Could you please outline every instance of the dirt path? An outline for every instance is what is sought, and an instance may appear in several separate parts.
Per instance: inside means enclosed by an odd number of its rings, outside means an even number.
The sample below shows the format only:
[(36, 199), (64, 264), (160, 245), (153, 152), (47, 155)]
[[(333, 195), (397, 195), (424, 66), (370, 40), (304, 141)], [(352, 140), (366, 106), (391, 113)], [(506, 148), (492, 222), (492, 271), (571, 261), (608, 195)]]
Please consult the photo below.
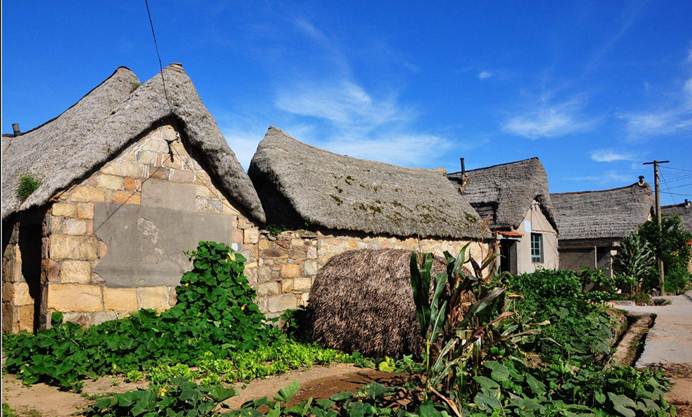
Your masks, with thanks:
[[(300, 382), (301, 388), (294, 400), (299, 401), (310, 397), (317, 398), (327, 398), (340, 391), (353, 391), (368, 383), (391, 378), (393, 375), (370, 369), (359, 368), (348, 364), (338, 364), (331, 366), (319, 366), (303, 370), (292, 371), (288, 373), (252, 381), (247, 384), (235, 384), (238, 394), (224, 403), (231, 408), (237, 408), (246, 401), (263, 397), (273, 397), (279, 389), (295, 381)], [(41, 383), (26, 387), (15, 375), (5, 374), (3, 378), (3, 399), (19, 416), (36, 417), (56, 417), (81, 416), (80, 411), (90, 404), (89, 396), (123, 392), (145, 387), (146, 383), (128, 383), (118, 377), (104, 377), (94, 381), (86, 381), (82, 394), (61, 391), (55, 387)]]
[(235, 387), (238, 394), (224, 402), (229, 408), (237, 408), (247, 401), (264, 397), (272, 398), (280, 389), (295, 381), (302, 387), (293, 400), (298, 401), (310, 398), (327, 398), (338, 392), (345, 391), (353, 391), (365, 384), (391, 377), (392, 374), (388, 374), (371, 369), (359, 368), (349, 364), (337, 364), (329, 367), (316, 367), (305, 370), (288, 372), (288, 373), (267, 378), (255, 380), (243, 386), (239, 384)]
[(692, 417), (692, 290), (678, 296), (661, 297), (671, 300), (671, 304), (664, 306), (616, 306), (624, 310), (635, 313), (656, 313), (656, 321), (646, 337), (643, 352), (636, 364), (637, 367), (662, 366), (673, 383), (673, 387), (667, 396), (668, 400), (678, 407), (678, 417)]
[(87, 398), (88, 396), (123, 392), (136, 389), (147, 385), (143, 383), (128, 383), (118, 377), (106, 377), (93, 381), (86, 381), (83, 390), (83, 394), (61, 391), (54, 387), (41, 383), (30, 386), (25, 385), (13, 375), (5, 374), (2, 379), (3, 385), (3, 401), (9, 404), (12, 409), (16, 411), (19, 416), (44, 417), (55, 417), (80, 416), (79, 411), (84, 409), (90, 402)]

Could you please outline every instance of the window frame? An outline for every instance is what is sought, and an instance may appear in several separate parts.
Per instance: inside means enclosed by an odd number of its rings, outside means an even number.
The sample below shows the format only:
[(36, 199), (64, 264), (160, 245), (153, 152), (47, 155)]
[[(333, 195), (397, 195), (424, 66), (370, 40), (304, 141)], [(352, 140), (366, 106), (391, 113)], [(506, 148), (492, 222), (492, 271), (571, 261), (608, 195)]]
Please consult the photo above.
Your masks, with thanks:
[(544, 263), (544, 248), (543, 233), (538, 233), (532, 232), (530, 236), (530, 252), (532, 263)]

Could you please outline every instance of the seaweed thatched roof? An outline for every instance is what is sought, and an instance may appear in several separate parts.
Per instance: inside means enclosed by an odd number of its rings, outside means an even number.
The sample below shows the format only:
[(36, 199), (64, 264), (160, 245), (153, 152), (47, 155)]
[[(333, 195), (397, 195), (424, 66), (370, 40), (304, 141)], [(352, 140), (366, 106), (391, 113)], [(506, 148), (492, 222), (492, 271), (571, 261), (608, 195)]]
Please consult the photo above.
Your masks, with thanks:
[(406, 237), (410, 236), (461, 239), (466, 238), (479, 239), (488, 236), (475, 211), (441, 172), (424, 169), (412, 169), (339, 155), (307, 145), (272, 127), (268, 131), (259, 145), (250, 165), (249, 174), (261, 199), (269, 223), (288, 226), (301, 226), (307, 223), (320, 228)]
[[(157, 75), (141, 86), (135, 74), (127, 68), (120, 67), (109, 77), (62, 114), (38, 127), (15, 137), (2, 137), (2, 219), (13, 213), (44, 204), (58, 192), (81, 180), (152, 129), (164, 123), (172, 123), (177, 126), (185, 142), (189, 145), (220, 189), (248, 215), (260, 222), (264, 222), (264, 214), (260, 202), (249, 178), (240, 165), (197, 93), (190, 79), (180, 65), (174, 64), (164, 70), (165, 89), (170, 105), (166, 101), (161, 75)], [(22, 203), (15, 192), (22, 175), (30, 175), (41, 180), (40, 186)]]
[[(311, 289), (308, 307), (312, 340), (322, 345), (348, 352), (356, 351), (366, 355), (378, 357), (389, 356), (399, 357), (404, 354), (419, 353), (422, 341), (415, 313), (415, 307), (410, 281), (410, 251), (390, 249), (372, 250), (365, 249), (348, 251), (333, 257), (320, 270)], [(445, 270), (445, 263), (435, 257), (432, 272), (439, 273)]]
[(559, 240), (604, 239), (620, 239), (634, 230), (648, 219), (652, 211), (653, 201), (651, 190), (647, 184), (635, 183), (625, 187), (596, 191), (558, 193), (550, 194), (558, 214), (558, 222), (560, 230)]
[[(549, 194), (547, 174), (542, 164), (538, 158), (534, 158), (466, 171), (466, 180), (463, 186), (463, 194), (480, 215), (488, 219), (494, 228), (518, 228), (534, 200), (538, 201), (547, 219), (557, 229), (553, 205)], [(461, 179), (461, 173), (453, 173), (448, 176), (454, 182), (459, 184)]]
[(688, 231), (692, 232), (692, 204), (688, 201), (678, 204), (674, 205), (670, 205), (661, 207), (663, 217), (664, 216), (672, 216), (676, 215), (680, 217), (683, 223)]

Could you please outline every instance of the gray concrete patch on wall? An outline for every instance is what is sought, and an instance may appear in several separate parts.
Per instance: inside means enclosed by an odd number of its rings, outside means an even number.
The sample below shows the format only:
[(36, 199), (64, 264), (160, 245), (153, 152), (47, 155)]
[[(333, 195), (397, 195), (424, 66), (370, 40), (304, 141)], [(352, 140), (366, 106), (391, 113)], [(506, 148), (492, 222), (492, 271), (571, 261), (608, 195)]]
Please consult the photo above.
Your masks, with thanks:
[(229, 244), (233, 228), (232, 217), (226, 215), (195, 212), (159, 207), (97, 203), (94, 210), (94, 232), (107, 246), (107, 252), (93, 270), (105, 281), (106, 287), (128, 287), (173, 286), (178, 283), (183, 272), (189, 269), (190, 263), (185, 252), (196, 248), (199, 240), (212, 240)]

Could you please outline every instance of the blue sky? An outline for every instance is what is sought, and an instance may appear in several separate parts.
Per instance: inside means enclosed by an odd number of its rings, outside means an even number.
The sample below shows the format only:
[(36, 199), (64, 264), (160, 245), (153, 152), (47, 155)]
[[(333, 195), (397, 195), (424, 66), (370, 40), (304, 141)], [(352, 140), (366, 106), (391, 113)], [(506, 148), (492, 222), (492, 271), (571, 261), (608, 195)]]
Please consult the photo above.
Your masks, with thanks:
[[(404, 165), (458, 170), (461, 155), (471, 168), (537, 156), (544, 162), (554, 192), (616, 187), (633, 183), (639, 174), (651, 179), (651, 169), (640, 164), (647, 159), (670, 159), (671, 163), (663, 167), (663, 203), (692, 199), (692, 1), (457, 2), (372, 2), (172, 1), (150, 0), (163, 62), (182, 62), (234, 151), (245, 167), (269, 124), (279, 127), (301, 140), (340, 153)], [(15, 120), (26, 130), (58, 114), (121, 65), (131, 67), (143, 81), (158, 71), (143, 1), (101, 2), (52, 2), (3, 1), (2, 130), (7, 133)]]

